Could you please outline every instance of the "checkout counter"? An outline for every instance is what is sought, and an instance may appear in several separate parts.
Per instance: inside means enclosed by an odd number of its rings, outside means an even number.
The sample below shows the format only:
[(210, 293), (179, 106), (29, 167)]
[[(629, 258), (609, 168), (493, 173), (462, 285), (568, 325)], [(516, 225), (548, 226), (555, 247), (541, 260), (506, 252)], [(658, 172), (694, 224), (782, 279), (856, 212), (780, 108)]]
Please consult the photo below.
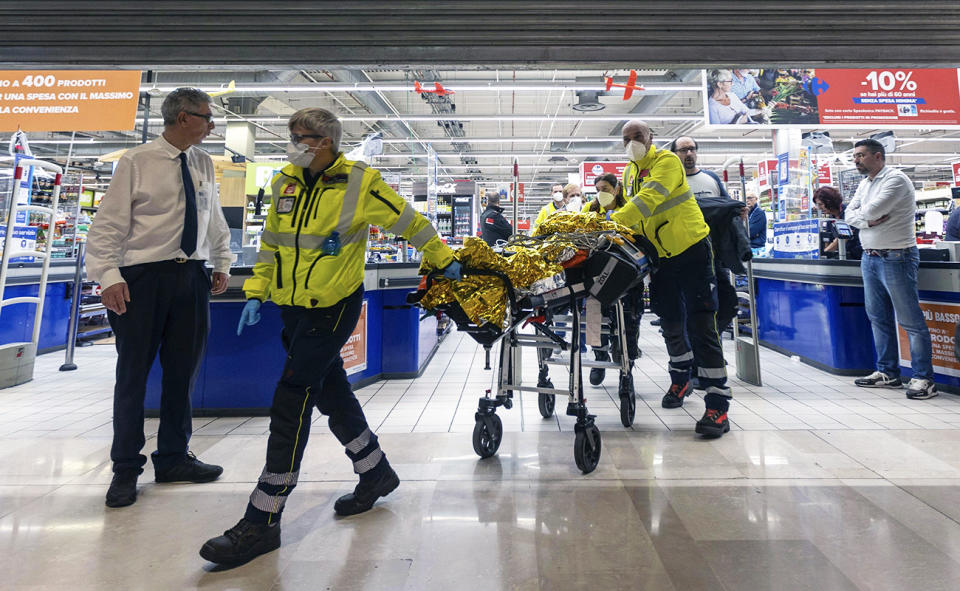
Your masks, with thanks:
[[(271, 301), (261, 306), (261, 321), (256, 325), (246, 327), (239, 338), (235, 331), (245, 300), (241, 287), (245, 279), (251, 275), (252, 267), (232, 267), (228, 292), (211, 299), (211, 332), (192, 396), (194, 416), (267, 415), (286, 356), (280, 338), (281, 322), (279, 308)], [(415, 378), (423, 372), (439, 345), (442, 336), (438, 331), (438, 320), (431, 315), (420, 322), (420, 310), (405, 303), (406, 295), (419, 285), (418, 263), (375, 263), (366, 265), (364, 281), (364, 308), (356, 330), (344, 349), (344, 366), (355, 388), (387, 378)], [(146, 405), (147, 413), (156, 417), (160, 404), (160, 364), (156, 361), (148, 378)]]
[[(56, 259), (50, 261), (38, 348), (38, 354), (46, 353), (64, 348), (67, 340), (73, 284), (76, 263), (75, 259)], [(15, 304), (4, 308), (0, 314), (0, 344), (31, 341), (35, 314), (35, 304)], [(38, 296), (42, 262), (18, 263), (10, 262), (7, 282), (4, 292), (4, 298)]]
[[(789, 355), (797, 356), (803, 361), (820, 369), (839, 375), (865, 375), (875, 370), (875, 354), (871, 326), (866, 315), (860, 261), (792, 258), (754, 258), (753, 273), (757, 283), (756, 300), (760, 344)], [(960, 305), (960, 262), (921, 261), (918, 277), (919, 296), (931, 333), (936, 384), (946, 390), (960, 391), (960, 365), (954, 355), (954, 340)], [(911, 376), (906, 333), (900, 329), (901, 368), (903, 377)]]

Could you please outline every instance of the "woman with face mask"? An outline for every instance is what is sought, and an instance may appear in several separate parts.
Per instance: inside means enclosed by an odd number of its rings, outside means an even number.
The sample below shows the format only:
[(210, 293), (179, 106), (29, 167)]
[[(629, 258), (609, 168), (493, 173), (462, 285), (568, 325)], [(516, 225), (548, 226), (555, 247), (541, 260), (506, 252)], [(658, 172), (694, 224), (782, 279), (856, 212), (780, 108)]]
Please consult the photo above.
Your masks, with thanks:
[[(598, 196), (583, 207), (582, 212), (603, 213), (609, 221), (612, 213), (626, 204), (620, 182), (616, 176), (608, 173), (595, 178), (595, 186)], [(627, 347), (631, 365), (641, 354), (638, 346), (639, 326), (643, 310), (643, 304), (644, 284), (642, 283), (629, 291), (623, 298), (625, 331), (627, 338)], [(605, 368), (592, 368), (590, 374), (590, 384), (599, 386), (605, 378)], [(595, 349), (594, 354), (597, 361), (610, 361), (611, 357), (608, 351)], [(615, 323), (613, 307), (604, 307), (603, 314)], [(600, 342), (604, 348), (608, 345), (609, 339), (607, 335), (603, 335)]]
[(583, 207), (582, 212), (603, 213), (609, 221), (611, 213), (626, 204), (625, 200), (622, 193), (622, 187), (619, 181), (615, 175), (609, 173), (597, 177), (595, 181), (595, 187), (597, 190), (597, 196)]

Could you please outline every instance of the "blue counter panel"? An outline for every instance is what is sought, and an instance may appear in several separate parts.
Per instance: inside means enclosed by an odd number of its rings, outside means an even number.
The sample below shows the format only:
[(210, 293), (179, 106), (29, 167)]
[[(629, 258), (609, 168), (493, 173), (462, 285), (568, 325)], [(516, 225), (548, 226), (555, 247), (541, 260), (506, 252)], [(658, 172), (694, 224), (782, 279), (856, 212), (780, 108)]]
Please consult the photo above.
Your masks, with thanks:
[(859, 287), (824, 285), (769, 279), (758, 279), (757, 310), (760, 340), (827, 367), (848, 372), (857, 370), (872, 371), (875, 365), (875, 356), (871, 328), (864, 309), (863, 290)]
[[(47, 283), (38, 348), (41, 351), (64, 347), (66, 343), (71, 301), (67, 294), (68, 282)], [(27, 342), (31, 340), (36, 307), (32, 304), (16, 304), (3, 309), (0, 315), (0, 345), (15, 342)], [(36, 297), (39, 293), (39, 284), (9, 285), (4, 291), (4, 298), (25, 297)]]
[[(286, 357), (280, 338), (282, 324), (279, 308), (270, 301), (261, 306), (261, 320), (257, 325), (245, 327), (242, 336), (236, 336), (237, 324), (244, 302), (228, 302), (212, 301), (211, 306), (211, 331), (206, 352), (202, 362), (192, 396), (192, 403), (195, 409), (268, 409)], [(383, 345), (381, 341), (383, 332), (401, 336), (400, 340), (406, 342), (402, 335), (410, 326), (390, 325), (384, 323), (383, 294), (391, 292), (371, 291), (364, 295), (367, 307), (366, 369), (348, 376), (351, 383), (379, 376), (382, 372)], [(155, 361), (148, 377), (146, 401), (146, 409), (154, 411), (159, 410), (161, 391), (161, 376), (159, 360)]]

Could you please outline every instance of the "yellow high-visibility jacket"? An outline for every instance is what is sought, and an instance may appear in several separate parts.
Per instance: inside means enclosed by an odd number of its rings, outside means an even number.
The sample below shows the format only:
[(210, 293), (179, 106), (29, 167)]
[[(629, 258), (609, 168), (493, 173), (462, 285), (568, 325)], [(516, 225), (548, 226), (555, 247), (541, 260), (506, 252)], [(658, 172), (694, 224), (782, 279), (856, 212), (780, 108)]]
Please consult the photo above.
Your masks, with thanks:
[(544, 221), (552, 214), (559, 210), (555, 205), (556, 204), (552, 201), (546, 205), (542, 207), (534, 223), (533, 230), (534, 230)]
[(661, 258), (668, 258), (678, 255), (710, 234), (706, 223), (686, 180), (686, 176), (680, 160), (672, 151), (651, 147), (641, 160), (631, 162), (623, 172), (622, 185), (627, 203), (613, 214), (612, 219), (647, 237), (656, 247)]
[[(453, 260), (452, 251), (442, 242), (433, 226), (390, 188), (382, 179), (379, 172), (360, 162), (347, 161), (341, 153), (318, 180), (311, 191), (307, 191), (302, 168), (289, 164), (272, 179), (272, 204), (267, 216), (253, 276), (245, 281), (243, 288), (247, 299), (272, 300), (277, 304), (310, 308), (329, 307), (355, 291), (363, 283), (366, 245), (371, 223), (402, 236), (423, 253), (425, 259), (437, 268), (443, 268)], [(334, 231), (338, 231), (341, 248), (338, 255), (324, 255), (322, 244)]]

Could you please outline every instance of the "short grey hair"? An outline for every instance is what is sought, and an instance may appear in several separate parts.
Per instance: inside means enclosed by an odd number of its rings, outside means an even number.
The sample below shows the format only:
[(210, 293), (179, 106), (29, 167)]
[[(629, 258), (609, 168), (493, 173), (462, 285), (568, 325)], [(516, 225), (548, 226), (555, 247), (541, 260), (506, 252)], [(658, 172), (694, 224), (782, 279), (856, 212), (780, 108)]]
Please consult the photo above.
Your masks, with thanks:
[(708, 76), (709, 86), (711, 91), (718, 88), (720, 79), (733, 79), (733, 72), (728, 69), (714, 69), (709, 72)]
[(299, 126), (308, 129), (331, 139), (333, 152), (338, 153), (342, 135), (342, 124), (335, 114), (323, 108), (306, 108), (298, 111), (291, 116), (288, 122), (288, 129), (292, 131), (294, 127)]
[(205, 92), (195, 88), (182, 87), (176, 89), (167, 95), (161, 107), (161, 112), (165, 126), (175, 125), (179, 113), (183, 111), (195, 110), (207, 104), (212, 103), (212, 98)]

